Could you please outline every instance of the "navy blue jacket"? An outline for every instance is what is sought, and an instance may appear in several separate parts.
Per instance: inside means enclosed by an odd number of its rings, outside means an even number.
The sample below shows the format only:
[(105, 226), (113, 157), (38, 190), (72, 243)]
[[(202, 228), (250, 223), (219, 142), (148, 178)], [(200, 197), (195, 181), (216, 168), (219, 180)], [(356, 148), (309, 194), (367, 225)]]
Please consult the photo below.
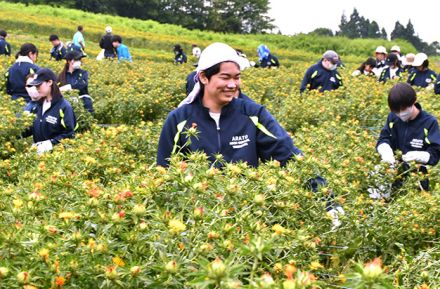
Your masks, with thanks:
[(427, 86), (435, 81), (437, 76), (435, 72), (429, 69), (428, 69), (424, 71), (420, 71), (416, 69), (414, 69), (409, 76), (407, 82), (408, 83), (414, 86), (423, 87), (427, 87)]
[[(386, 82), (389, 78), (390, 80), (390, 67), (386, 67), (382, 72), (379, 79), (379, 82)], [(400, 79), (402, 78), (402, 74), (404, 71), (400, 66), (396, 72), (396, 76), (400, 78)]]
[(209, 116), (209, 110), (202, 105), (201, 97), (197, 97), (193, 103), (181, 106), (170, 113), (167, 118), (161, 132), (157, 157), (157, 165), (168, 166), (170, 156), (181, 148), (187, 141), (184, 132), (194, 124), (197, 126), (198, 138), (192, 137), (190, 145), (182, 149), (183, 153), (198, 151), (205, 152), (213, 163), (216, 154), (222, 154), (226, 162), (247, 162), (250, 166), (258, 167), (259, 160), (266, 161), (272, 159), (280, 161), (283, 166), (294, 155), (303, 154), (295, 145), (287, 133), (264, 107), (251, 101), (240, 98), (234, 99), (222, 109), (218, 131), (215, 121)]
[(62, 44), (64, 43), (61, 43), (57, 46), (52, 48), (50, 51), (51, 58), (53, 58), (57, 61), (59, 61), (65, 58), (67, 51), (66, 47)]
[(301, 84), (300, 91), (301, 93), (305, 91), (309, 84), (309, 90), (318, 89), (319, 87), (321, 92), (328, 90), (328, 91), (336, 89), (343, 85), (342, 78), (337, 71), (337, 69), (332, 71), (324, 68), (321, 61), (312, 66), (306, 71), (305, 75)]
[(100, 48), (104, 49), (104, 56), (107, 58), (114, 58), (116, 55), (115, 48), (113, 47), (112, 40), (113, 35), (110, 33), (106, 34), (101, 38), (101, 39), (99, 44)]
[(175, 55), (175, 63), (177, 63), (182, 64), (187, 62), (187, 57), (185, 53), (183, 52), (181, 52)]
[(51, 107), (42, 115), (43, 104), (42, 100), (34, 106), (30, 112), (37, 114), (32, 127), (24, 133), (25, 137), (32, 135), (35, 143), (47, 140), (50, 140), (54, 145), (59, 143), (62, 139), (75, 137), (74, 131), (76, 128), (76, 118), (73, 109), (68, 101), (61, 97), (52, 100)]
[(397, 115), (391, 112), (388, 116), (386, 123), (380, 134), (377, 144), (386, 143), (390, 145), (393, 151), (398, 150), (405, 154), (409, 151), (426, 151), (430, 153), (429, 165), (435, 165), (438, 163), (440, 156), (440, 133), (438, 123), (436, 118), (423, 110), (417, 102), (416, 107), (420, 109), (420, 112), (416, 118), (407, 122), (400, 120)]
[(26, 62), (16, 62), (9, 68), (5, 75), (6, 77), (6, 88), (7, 92), (13, 100), (15, 100), (21, 97), (25, 99), (26, 103), (30, 101), (30, 98), (26, 90), (25, 85), (25, 77), (31, 73), (35, 73), (38, 71), (39, 67), (34, 64)]
[(0, 38), (0, 55), (5, 55), (10, 56), (11, 54), (11, 47), (9, 43), (3, 38)]
[(440, 74), (439, 74), (436, 80), (434, 88), (436, 94), (440, 94)]
[(76, 69), (71, 73), (67, 71), (66, 74), (66, 84), (70, 84), (72, 87), (72, 89), (76, 89), (79, 90), (79, 95), (87, 95), (89, 94), (88, 89), (88, 72), (84, 70), (80, 69)]
[(270, 53), (268, 57), (261, 60), (259, 66), (262, 68), (278, 67), (280, 66), (279, 61), (277, 57), (271, 54)]
[(195, 76), (196, 78), (197, 72), (198, 71), (194, 71), (189, 74), (188, 75), (186, 81), (186, 94), (189, 95), (193, 89), (195, 85), (196, 81)]

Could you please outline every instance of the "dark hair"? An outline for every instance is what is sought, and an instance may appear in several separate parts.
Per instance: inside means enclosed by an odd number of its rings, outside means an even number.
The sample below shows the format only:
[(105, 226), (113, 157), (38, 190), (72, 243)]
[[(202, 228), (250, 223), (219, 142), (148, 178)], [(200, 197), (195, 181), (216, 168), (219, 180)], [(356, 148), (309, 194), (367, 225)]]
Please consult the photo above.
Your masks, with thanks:
[(406, 108), (412, 106), (416, 102), (417, 98), (416, 93), (412, 86), (407, 83), (398, 83), (393, 86), (389, 92), (388, 97), (388, 103), (390, 110), (394, 112), (398, 112)]
[(176, 44), (174, 47), (174, 51), (177, 52), (181, 53), (183, 49), (182, 48), (180, 44)]
[(112, 44), (114, 42), (122, 43), (122, 39), (121, 36), (117, 35), (113, 35), (111, 39)]
[(422, 67), (427, 68), (428, 68), (429, 64), (429, 60), (427, 59), (422, 63)]
[(77, 28), (78, 31), (82, 31), (83, 30), (83, 26), (79, 25)]
[(17, 58), (20, 56), (27, 56), (30, 54), (28, 53), (38, 54), (38, 50), (36, 46), (34, 44), (30, 43), (26, 43), (21, 46), (19, 51), (17, 52), (16, 57)]
[(57, 35), (53, 34), (51, 36), (50, 34), (49, 41), (52, 41), (59, 40), (59, 37)]
[(370, 57), (366, 60), (366, 61), (361, 64), (361, 65), (357, 70), (361, 71), (363, 73), (365, 70), (366, 65), (368, 65), (372, 67), (375, 67), (376, 65), (376, 60), (374, 58)]
[(66, 59), (66, 62), (63, 69), (58, 76), (58, 84), (61, 86), (63, 86), (67, 84), (67, 77), (66, 75), (69, 68), (69, 60)]
[(7, 36), (7, 32), (4, 30), (0, 30), (0, 36), (5, 37)]

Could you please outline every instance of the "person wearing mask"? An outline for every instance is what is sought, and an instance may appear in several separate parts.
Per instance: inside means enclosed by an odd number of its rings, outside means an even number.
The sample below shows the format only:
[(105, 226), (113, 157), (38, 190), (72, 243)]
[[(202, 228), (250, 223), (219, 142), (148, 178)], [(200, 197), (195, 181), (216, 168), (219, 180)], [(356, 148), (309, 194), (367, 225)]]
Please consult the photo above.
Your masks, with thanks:
[(6, 79), (6, 90), (9, 95), (11, 95), (12, 100), (23, 99), (26, 103), (30, 101), (30, 97), (27, 92), (25, 86), (25, 80), (27, 75), (38, 72), (39, 67), (33, 63), (37, 62), (38, 54), (38, 49), (34, 44), (26, 43), (21, 46), (20, 51), (16, 55), (16, 60), (14, 64), (8, 69), (5, 75)]
[(103, 35), (101, 39), (99, 44), (101, 49), (105, 50), (104, 51), (104, 58), (107, 58), (112, 59), (116, 57), (115, 48), (113, 47), (112, 40), (113, 35), (112, 34), (112, 28), (109, 26), (108, 25), (105, 29), (105, 35)]
[[(410, 169), (409, 163), (413, 162), (419, 165), (419, 171), (425, 174), (428, 172), (427, 166), (433, 166), (438, 163), (440, 156), (440, 133), (437, 119), (423, 109), (417, 101), (416, 91), (408, 83), (396, 83), (390, 91), (388, 97), (388, 104), (391, 112), (389, 114), (377, 142), (376, 149), (380, 156), (383, 163), (390, 165), (394, 169), (399, 162), (402, 163), (401, 169), (403, 174), (407, 176)], [(401, 187), (403, 181), (397, 181), (391, 187), (382, 186), (378, 188), (369, 188), (370, 198), (389, 198), (393, 189)], [(425, 179), (420, 182), (420, 188), (425, 191), (429, 191), (429, 180)], [(401, 151), (402, 157), (396, 160), (395, 151)]]
[(337, 67), (339, 60), (338, 54), (334, 51), (328, 49), (323, 55), (321, 60), (317, 63), (311, 66), (306, 72), (300, 87), (300, 92), (301, 94), (307, 89), (311, 90), (318, 89), (322, 92), (334, 90), (338, 88), (343, 85), (342, 78), (338, 72)]
[(415, 55), (413, 65), (414, 69), (409, 76), (407, 82), (411, 85), (425, 88), (433, 85), (435, 82), (437, 76), (435, 72), (429, 69), (429, 61), (427, 55), (424, 53), (419, 53)]
[(278, 68), (280, 65), (278, 58), (276, 56), (272, 55), (269, 49), (266, 45), (262, 44), (260, 44), (257, 49), (258, 56), (259, 58), (259, 63), (255, 65), (257, 66), (255, 67), (268, 68)]
[(201, 50), (199, 46), (198, 48), (198, 45), (194, 44), (192, 46), (192, 54), (195, 58), (199, 59), (201, 54)]
[(38, 70), (35, 78), (28, 84), (28, 88), (35, 87), (40, 98), (37, 102), (37, 104), (30, 112), (35, 114), (35, 118), (32, 127), (27, 130), (23, 133), (23, 137), (33, 136), (34, 144), (39, 154), (52, 150), (54, 145), (58, 145), (62, 139), (69, 138), (74, 138), (76, 126), (76, 118), (73, 110), (69, 102), (63, 98), (56, 81), (56, 76), (53, 71), (47, 68), (42, 68)]
[(381, 75), (379, 79), (379, 82), (384, 82), (384, 83), (389, 79), (393, 79), (391, 80), (397, 79), (401, 79), (402, 77), (403, 70), (400, 66), (399, 60), (397, 55), (392, 53), (387, 57), (386, 62), (387, 67), (383, 70)]
[(127, 61), (132, 62), (132, 57), (127, 46), (122, 43), (122, 39), (121, 36), (117, 35), (114, 35), (112, 38), (112, 44), (115, 49), (116, 49), (118, 60), (119, 62), (123, 61)]
[(84, 33), (83, 25), (82, 27), (81, 25), (77, 27), (77, 31), (74, 35), (72, 40), (72, 44), (76, 46), (78, 48), (85, 54), (85, 49), (86, 45), (83, 33)]
[(6, 41), (7, 33), (5, 30), (0, 30), (0, 55), (3, 55), (10, 56), (12, 51), (11, 49), (11, 45)]
[(54, 59), (57, 61), (64, 59), (67, 52), (67, 50), (63, 43), (62, 43), (57, 35), (51, 34), (49, 38), (50, 43), (51, 41), (52, 47), (50, 51), (51, 59), (53, 58)]
[(32, 74), (27, 75), (25, 80), (26, 90), (28, 94), (30, 97), (31, 101), (27, 103), (24, 109), (25, 112), (33, 112), (38, 103), (37, 103), (40, 99), (41, 98), (35, 86), (31, 85), (31, 82), (36, 78), (36, 74), (34, 73), (30, 73)]
[(182, 64), (187, 62), (187, 57), (182, 48), (179, 44), (176, 44), (173, 49), (174, 55), (175, 55), (174, 59), (174, 63), (177, 64)]
[[(158, 145), (157, 164), (168, 168), (171, 156), (177, 153), (185, 154), (198, 151), (206, 153), (208, 159), (214, 166), (221, 167), (226, 163), (246, 162), (249, 166), (256, 167), (262, 162), (277, 160), (283, 167), (290, 161), (303, 157), (302, 151), (295, 146), (291, 138), (271, 114), (262, 106), (254, 102), (235, 97), (240, 93), (240, 60), (235, 50), (231, 47), (223, 43), (213, 43), (202, 52), (197, 70), (199, 81), (195, 86), (186, 104), (180, 106), (169, 114), (163, 126)], [(335, 222), (338, 214), (343, 214), (342, 208), (329, 199), (327, 210)], [(309, 186), (316, 192), (321, 185), (326, 185), (326, 181), (321, 176), (308, 181)], [(190, 137), (187, 133), (191, 128), (198, 131), (197, 137)], [(222, 154), (223, 161), (219, 161), (218, 154)]]
[(373, 71), (377, 78), (379, 79), (383, 69), (385, 68), (386, 64), (385, 62), (387, 57), (387, 51), (385, 47), (383, 46), (378, 46), (375, 51), (376, 61), (376, 65), (373, 69)]
[(89, 73), (85, 70), (81, 69), (81, 60), (83, 57), (83, 55), (75, 51), (73, 52), (69, 52), (66, 56), (66, 63), (62, 72), (58, 75), (58, 81), (60, 86), (60, 91), (62, 92), (74, 90), (78, 92), (79, 98), (83, 103), (84, 108), (91, 113), (95, 112), (94, 111), (93, 106), (93, 101), (89, 94), (88, 87), (88, 79)]
[(374, 58), (370, 57), (366, 60), (366, 61), (361, 64), (361, 66), (352, 73), (352, 76), (366, 75), (367, 76), (375, 76), (373, 69), (376, 65), (376, 61)]

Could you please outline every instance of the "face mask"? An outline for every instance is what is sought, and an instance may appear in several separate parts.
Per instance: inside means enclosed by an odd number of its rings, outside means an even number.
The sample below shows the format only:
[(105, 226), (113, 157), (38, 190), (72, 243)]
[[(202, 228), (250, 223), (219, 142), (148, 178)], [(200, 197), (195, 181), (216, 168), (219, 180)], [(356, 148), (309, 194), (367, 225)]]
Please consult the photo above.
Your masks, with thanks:
[(26, 86), (26, 90), (32, 101), (37, 101), (41, 99), (41, 97), (38, 92), (35, 86), (29, 88), (27, 87)]
[(329, 70), (336, 70), (337, 68), (337, 64), (334, 64), (330, 63), (329, 66)]
[(75, 69), (79, 69), (81, 66), (81, 61), (75, 61), (73, 64), (73, 68)]
[(405, 110), (398, 113), (395, 114), (403, 121), (406, 122), (411, 118), (413, 111), (413, 106), (412, 106), (409, 108), (405, 109)]

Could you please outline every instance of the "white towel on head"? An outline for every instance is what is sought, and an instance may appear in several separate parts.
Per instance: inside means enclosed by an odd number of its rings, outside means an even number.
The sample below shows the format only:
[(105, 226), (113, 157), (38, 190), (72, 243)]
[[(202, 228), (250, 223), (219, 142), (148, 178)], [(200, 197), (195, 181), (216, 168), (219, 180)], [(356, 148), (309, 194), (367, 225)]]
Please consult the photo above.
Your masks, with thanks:
[(203, 50), (200, 56), (197, 68), (196, 67), (197, 75), (196, 74), (197, 81), (193, 89), (189, 95), (179, 104), (179, 107), (183, 105), (192, 103), (199, 93), (201, 88), (198, 79), (200, 72), (205, 70), (217, 64), (224, 62), (234, 62), (239, 65), (242, 71), (241, 60), (237, 53), (233, 48), (226, 44), (217, 42), (211, 44)]

